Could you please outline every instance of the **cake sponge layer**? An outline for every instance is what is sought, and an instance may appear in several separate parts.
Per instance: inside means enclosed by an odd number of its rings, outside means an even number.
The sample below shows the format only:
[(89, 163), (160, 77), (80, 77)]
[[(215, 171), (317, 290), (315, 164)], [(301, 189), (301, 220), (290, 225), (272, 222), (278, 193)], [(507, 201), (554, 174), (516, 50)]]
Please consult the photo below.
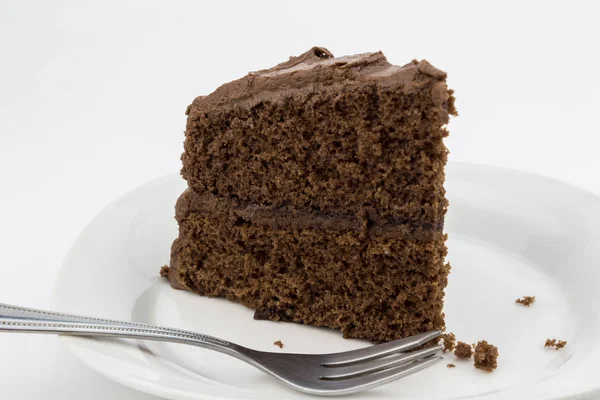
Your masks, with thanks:
[(180, 225), (180, 236), (173, 244), (169, 280), (174, 287), (193, 291), (202, 295), (223, 297), (256, 309), (255, 318), (288, 321), (340, 329), (346, 337), (365, 338), (377, 343), (444, 327), (442, 307), (449, 266), (443, 261), (446, 253), (445, 240), (441, 227), (404, 224), (370, 225), (357, 217), (291, 213), (285, 210), (267, 210), (214, 197), (202, 196), (188, 190), (179, 199), (177, 218)]
[(189, 108), (182, 173), (193, 191), (237, 199), (262, 206), (283, 207), (354, 215), (367, 214), (372, 221), (396, 220), (438, 222), (443, 220), (447, 205), (443, 185), (447, 150), (443, 143), (449, 114), (456, 114), (453, 97), (445, 82), (445, 74), (424, 61), (410, 63), (402, 67), (391, 66), (381, 53), (370, 53), (348, 58), (318, 60), (313, 63), (280, 66), (253, 74), (223, 86), (209, 96), (197, 98)]

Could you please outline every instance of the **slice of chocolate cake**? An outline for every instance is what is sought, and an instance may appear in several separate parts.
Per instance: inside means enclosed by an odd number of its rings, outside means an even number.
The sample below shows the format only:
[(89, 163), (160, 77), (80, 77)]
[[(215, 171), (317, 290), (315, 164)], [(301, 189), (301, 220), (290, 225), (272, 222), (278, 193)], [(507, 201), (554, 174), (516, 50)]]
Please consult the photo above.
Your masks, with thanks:
[(189, 184), (176, 206), (176, 216), (181, 232), (173, 244), (170, 267), (162, 271), (173, 287), (208, 296), (221, 296), (255, 309), (255, 318), (296, 322), (339, 329), (347, 336), (382, 342), (444, 327), (443, 297), (449, 271), (443, 227), (447, 204), (443, 187), (447, 150), (443, 143), (449, 114), (456, 114), (452, 92), (445, 84), (446, 74), (424, 61), (414, 61), (402, 67), (391, 65), (381, 52), (336, 58), (325, 48), (316, 47), (271, 69), (259, 71), (222, 86), (208, 96), (196, 98), (186, 112), (188, 116), (182, 174)]

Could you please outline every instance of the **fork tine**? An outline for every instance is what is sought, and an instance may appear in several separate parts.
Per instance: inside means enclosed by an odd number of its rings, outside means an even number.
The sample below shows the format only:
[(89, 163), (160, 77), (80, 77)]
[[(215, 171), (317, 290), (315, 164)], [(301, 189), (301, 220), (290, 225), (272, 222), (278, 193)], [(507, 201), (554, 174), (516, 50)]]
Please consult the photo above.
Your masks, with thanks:
[(393, 341), (352, 351), (323, 355), (326, 361), (321, 364), (324, 366), (331, 367), (365, 361), (385, 356), (394, 353), (413, 349), (441, 336), (441, 332), (437, 331), (432, 331)]
[(324, 375), (320, 379), (346, 379), (355, 376), (379, 371), (402, 365), (418, 360), (433, 356), (438, 356), (442, 354), (443, 346), (434, 347), (405, 353), (398, 353), (385, 357), (358, 363), (347, 366), (331, 367), (324, 368)]
[(308, 393), (324, 395), (339, 395), (352, 393), (372, 388), (394, 381), (424, 369), (444, 359), (441, 357), (431, 357), (408, 364), (399, 366), (382, 371), (359, 376), (347, 379), (341, 379), (331, 380), (323, 379), (319, 382), (323, 383), (319, 389), (309, 390)]

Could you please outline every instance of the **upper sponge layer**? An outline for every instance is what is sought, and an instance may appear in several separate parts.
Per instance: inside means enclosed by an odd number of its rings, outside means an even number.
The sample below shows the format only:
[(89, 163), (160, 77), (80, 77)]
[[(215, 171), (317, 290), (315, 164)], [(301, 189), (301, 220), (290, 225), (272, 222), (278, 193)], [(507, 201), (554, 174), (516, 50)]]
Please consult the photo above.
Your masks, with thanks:
[(452, 94), (445, 84), (445, 73), (434, 68), (426, 61), (414, 61), (402, 67), (391, 65), (381, 52), (336, 58), (325, 48), (314, 47), (305, 53), (273, 68), (252, 73), (245, 77), (222, 86), (208, 96), (198, 98), (189, 106), (182, 174), (194, 191), (232, 198), (271, 208), (288, 207), (324, 213), (365, 216), (376, 223), (390, 220), (436, 222), (443, 220), (446, 206), (443, 185), (447, 150), (441, 140), (448, 134), (443, 126), (455, 112)]

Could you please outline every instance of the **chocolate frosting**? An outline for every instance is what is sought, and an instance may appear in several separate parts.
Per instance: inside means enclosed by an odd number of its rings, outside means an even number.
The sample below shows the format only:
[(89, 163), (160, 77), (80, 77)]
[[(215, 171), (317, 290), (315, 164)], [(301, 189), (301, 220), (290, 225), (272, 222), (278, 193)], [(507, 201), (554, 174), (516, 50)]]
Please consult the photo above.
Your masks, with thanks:
[(331, 86), (339, 89), (356, 81), (374, 81), (381, 87), (398, 86), (405, 94), (417, 91), (430, 91), (434, 104), (440, 107), (440, 118), (447, 120), (447, 111), (448, 91), (445, 83), (446, 73), (434, 67), (426, 60), (419, 61), (414, 60), (403, 66), (396, 66), (389, 63), (382, 52), (366, 53), (335, 58), (330, 51), (323, 47), (314, 47), (306, 52), (268, 69), (252, 72), (242, 78), (223, 85), (207, 96), (198, 96), (188, 108), (185, 114), (206, 113), (215, 107), (240, 106), (250, 106), (265, 101), (276, 102), (281, 101), (287, 97), (315, 90), (320, 86)]

